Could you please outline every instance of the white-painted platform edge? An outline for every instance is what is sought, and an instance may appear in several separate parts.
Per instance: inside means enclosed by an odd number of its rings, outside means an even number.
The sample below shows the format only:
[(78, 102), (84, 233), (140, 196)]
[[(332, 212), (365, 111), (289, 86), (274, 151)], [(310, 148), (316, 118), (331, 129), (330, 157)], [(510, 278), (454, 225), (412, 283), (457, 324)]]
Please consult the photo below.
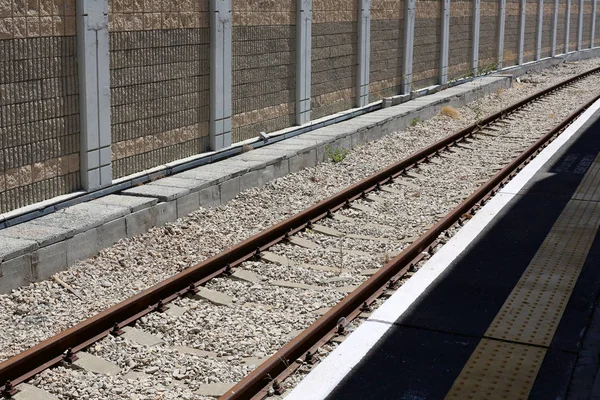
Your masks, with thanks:
[(600, 99), (587, 110), (532, 161), (497, 195), (491, 200), (417, 272), (403, 285), (396, 292), (325, 359), (306, 376), (286, 398), (286, 400), (318, 400), (326, 398), (333, 390), (356, 366), (393, 324), (435, 280), (466, 248), (539, 170), (593, 115), (600, 107)]

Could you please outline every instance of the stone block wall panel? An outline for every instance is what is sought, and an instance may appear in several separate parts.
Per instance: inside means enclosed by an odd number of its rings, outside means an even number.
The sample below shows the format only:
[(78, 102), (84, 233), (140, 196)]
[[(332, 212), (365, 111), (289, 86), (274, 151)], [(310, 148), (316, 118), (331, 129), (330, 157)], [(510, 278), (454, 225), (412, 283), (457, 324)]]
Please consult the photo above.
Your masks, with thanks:
[(596, 18), (595, 30), (594, 35), (594, 47), (599, 47), (600, 45), (600, 4), (597, 4), (596, 14), (595, 18)]
[(187, 0), (175, 2), (143, 0), (109, 0), (109, 13), (111, 86), (111, 124), (113, 167), (113, 178), (119, 178), (160, 165), (207, 151), (209, 147), (209, 55), (208, 0)]
[(557, 25), (556, 48), (556, 54), (564, 54), (565, 42), (566, 18), (567, 8), (567, 0), (559, 0), (558, 14)]
[(503, 68), (519, 64), (518, 63), (520, 32), (520, 0), (506, 0), (506, 7), (505, 30), (503, 60)]
[(398, 95), (401, 91), (402, 71), (404, 48), (404, 0), (373, 0), (371, 4), (371, 32), (370, 77), (370, 102), (376, 101), (388, 96)]
[(543, 14), (542, 29), (541, 58), (550, 57), (552, 52), (553, 25), (554, 17), (554, 1), (544, 1), (543, 10), (544, 8)]
[(495, 70), (498, 65), (498, 46), (499, 24), (499, 13), (500, 5), (497, 0), (483, 0), (481, 3), (479, 43), (479, 71), (485, 72)]
[(592, 19), (593, 3), (592, 5), (593, 0), (584, 0), (583, 28), (582, 33), (582, 49), (589, 49), (591, 44), (592, 24)]
[(295, 56), (296, 4), (295, 0), (283, 0), (275, 2), (266, 2), (262, 0), (234, 0), (232, 4), (233, 14), (232, 50), (233, 66), (233, 85), (232, 89), (233, 103), (232, 142), (236, 142), (257, 137), (260, 131), (271, 132), (295, 125), (295, 83), (296, 61)]
[(7, 0), (0, 2), (0, 213), (4, 213), (15, 209), (75, 191), (80, 188), (79, 169), (79, 135), (80, 129), (76, 47), (75, 0), (57, 0), (49, 2)]
[(528, 0), (526, 3), (525, 30), (524, 53), (523, 62), (529, 62), (534, 61), (536, 56), (538, 24), (538, 4), (537, 0)]
[(449, 42), (448, 65), (448, 79), (452, 80), (468, 76), (472, 74), (472, 61), (473, 53), (472, 49), (473, 37), (473, 25), (474, 21), (473, 14), (473, 1), (451, 1), (450, 6), (450, 31)]
[(578, 39), (579, 19), (579, 0), (571, 0), (570, 17), (569, 45), (569, 53), (577, 50)]
[(416, 9), (413, 56), (413, 83), (412, 90), (419, 89), (439, 83), (439, 75), (441, 44), (442, 31), (441, 26), (441, 19), (442, 3), (439, 1), (419, 0), (416, 5)]
[(357, 56), (357, 28), (358, 6), (357, 0), (313, 0), (311, 82), (311, 120), (316, 119), (352, 108), (355, 104), (355, 91)]

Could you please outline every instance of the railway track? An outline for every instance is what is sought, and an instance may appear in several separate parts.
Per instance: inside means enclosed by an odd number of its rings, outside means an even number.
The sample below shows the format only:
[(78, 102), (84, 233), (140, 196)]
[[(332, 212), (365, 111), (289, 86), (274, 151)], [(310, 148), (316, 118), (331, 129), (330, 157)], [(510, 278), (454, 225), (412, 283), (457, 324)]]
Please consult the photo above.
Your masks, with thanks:
[[(15, 386), (56, 365), (72, 363), (77, 354), (110, 335), (120, 336), (125, 327), (134, 324), (152, 333), (174, 329), (169, 323), (177, 324), (180, 317), (163, 317), (161, 313), (173, 301), (195, 311), (212, 299), (211, 307), (219, 307), (214, 303), (228, 303), (227, 296), (216, 299), (217, 295), (248, 289), (265, 281), (270, 285), (289, 289), (297, 299), (285, 314), (298, 314), (290, 322), (304, 326), (311, 325), (255, 369), (222, 397), (229, 399), (253, 398), (281, 392), (281, 381), (303, 365), (318, 362), (318, 349), (335, 336), (344, 336), (352, 319), (368, 312), (380, 296), (388, 294), (442, 242), (444, 232), (450, 232), (476, 211), (478, 204), (486, 199), (587, 106), (588, 102), (541, 137), (536, 131), (532, 135), (515, 133), (510, 126), (521, 122), (520, 116), (569, 90), (585, 85), (586, 79), (593, 79), (600, 69), (594, 69), (547, 89), (430, 146), (298, 214), (187, 270), (79, 324), (0, 364), (1, 392), (8, 397), (15, 391)], [(434, 181), (431, 177), (448, 174), (446, 163), (456, 163), (476, 159), (478, 152), (485, 153), (487, 160), (481, 160), (484, 168), (498, 169), (508, 156), (519, 155), (447, 215), (416, 212), (411, 218), (397, 218), (408, 197), (419, 197), (421, 188)], [(396, 237), (394, 225), (408, 222), (417, 225), (436, 223), (424, 235), (415, 227), (415, 237)], [(461, 168), (452, 176), (447, 176), (450, 186), (464, 182), (463, 193), (472, 192), (472, 176), (461, 176)], [(265, 355), (285, 342), (282, 335), (267, 346)], [(495, 151), (495, 145), (510, 139), (515, 148)], [(269, 297), (262, 287), (258, 295), (243, 304), (260, 304), (260, 296)], [(298, 313), (302, 298), (314, 308), (307, 313)], [(241, 306), (232, 306), (233, 313), (252, 313)], [(194, 346), (193, 340), (183, 336), (183, 344)], [(269, 299), (266, 303), (276, 304), (277, 300)], [(177, 338), (167, 338), (168, 343), (174, 342)], [(244, 344), (254, 349), (257, 344)], [(530, 146), (535, 135), (539, 139)], [(331, 310), (326, 306), (337, 303)], [(167, 328), (160, 328), (167, 320)]]

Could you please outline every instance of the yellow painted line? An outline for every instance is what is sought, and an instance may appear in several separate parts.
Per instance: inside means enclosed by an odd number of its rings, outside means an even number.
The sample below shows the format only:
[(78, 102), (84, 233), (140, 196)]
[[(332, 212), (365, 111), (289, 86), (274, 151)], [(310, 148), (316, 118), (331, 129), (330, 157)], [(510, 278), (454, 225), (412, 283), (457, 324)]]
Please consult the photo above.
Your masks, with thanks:
[(530, 392), (548, 347), (552, 340), (600, 226), (600, 181), (600, 154), (588, 170), (574, 194), (565, 207), (513, 290), (498, 313), (446, 396), (447, 399), (526, 399)]

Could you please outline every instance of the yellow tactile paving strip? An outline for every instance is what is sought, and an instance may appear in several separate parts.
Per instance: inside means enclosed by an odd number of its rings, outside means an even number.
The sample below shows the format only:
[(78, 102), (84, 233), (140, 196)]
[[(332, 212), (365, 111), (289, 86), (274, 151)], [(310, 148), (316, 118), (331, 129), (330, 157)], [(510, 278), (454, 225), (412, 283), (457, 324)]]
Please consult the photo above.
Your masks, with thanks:
[(446, 396), (447, 399), (527, 399), (540, 367), (577, 281), (600, 225), (600, 154), (588, 170), (571, 199), (567, 204), (513, 290), (498, 313)]

